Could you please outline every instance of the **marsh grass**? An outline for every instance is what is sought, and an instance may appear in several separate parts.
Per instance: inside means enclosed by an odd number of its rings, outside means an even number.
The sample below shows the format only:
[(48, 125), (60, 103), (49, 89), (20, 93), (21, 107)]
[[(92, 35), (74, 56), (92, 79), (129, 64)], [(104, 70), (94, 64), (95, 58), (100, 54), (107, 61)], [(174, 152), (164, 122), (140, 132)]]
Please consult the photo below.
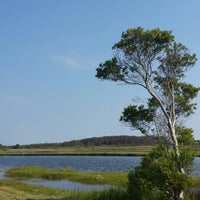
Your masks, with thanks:
[(127, 198), (127, 194), (125, 190), (122, 190), (118, 188), (114, 188), (114, 187), (108, 190), (101, 191), (83, 192), (66, 191), (64, 190), (48, 188), (41, 186), (31, 185), (14, 180), (0, 180), (0, 198), (4, 198), (6, 200), (11, 200), (15, 199), (22, 200), (126, 200)]
[[(36, 148), (21, 148), (17, 149), (9, 148), (0, 149), (0, 155), (98, 155), (111, 156), (109, 155), (118, 156), (141, 156), (145, 155), (151, 151), (153, 147), (154, 146), (118, 146), (114, 146), (108, 145), (106, 146), (83, 146), (63, 147), (56, 147)], [(192, 148), (195, 152), (195, 156), (200, 156), (200, 145), (195, 144)]]
[(186, 194), (187, 194), (188, 200), (199, 200), (200, 198), (200, 177), (192, 177), (192, 183), (191, 187), (187, 189)]
[(51, 169), (39, 167), (19, 167), (21, 168), (16, 168), (10, 169), (6, 171), (6, 175), (7, 177), (16, 178), (25, 178), (23, 179), (32, 178), (38, 178), (48, 180), (69, 180), (91, 185), (102, 184), (109, 184), (115, 186), (123, 187), (127, 187), (127, 173), (120, 173), (100, 172), (81, 172), (66, 168), (62, 169)]
[[(6, 200), (10, 200), (17, 199), (13, 197), (16, 197), (20, 200), (128, 200), (128, 194), (126, 189), (120, 189), (120, 187), (126, 187), (127, 174), (113, 173), (105, 173), (89, 172), (85, 173), (76, 171), (71, 169), (57, 169), (53, 170), (44, 168), (36, 167), (25, 167), (21, 168), (11, 169), (6, 172), (7, 176), (11, 177), (30, 178), (44, 178), (48, 180), (54, 180), (70, 178), (70, 180), (82, 182), (88, 184), (97, 184), (97, 182), (104, 184), (108, 184), (117, 185), (117, 187), (113, 187), (107, 190), (99, 191), (82, 192), (61, 190), (59, 189), (45, 188), (47, 187), (26, 184), (19, 181), (14, 180), (10, 179), (6, 180), (0, 180), (0, 197), (4, 196)], [(193, 183), (192, 188), (189, 188), (187, 194), (187, 200), (200, 200), (200, 177), (193, 177)]]
[[(30, 196), (29, 200), (33, 199), (48, 200), (108, 200), (126, 200), (127, 194), (125, 189), (121, 189), (127, 187), (127, 174), (125, 173), (86, 172), (81, 172), (66, 168), (64, 169), (51, 169), (39, 167), (23, 167), (17, 168), (10, 169), (6, 171), (6, 176), (12, 178), (17, 178), (24, 179), (35, 178), (49, 180), (64, 180), (66, 179), (86, 184), (109, 184), (118, 187), (113, 187), (107, 190), (99, 191), (82, 192), (68, 191), (48, 188), (32, 185), (28, 185), (15, 180), (14, 181), (8, 180), (4, 180), (0, 182), (0, 188), (3, 184), (5, 186), (9, 186), (10, 188), (14, 187), (18, 191), (23, 192), (30, 195), (25, 196)], [(38, 193), (40, 195), (38, 198)]]
[(47, 197), (51, 199), (68, 197), (72, 198), (75, 194), (73, 192), (48, 188), (40, 186), (26, 184), (19, 181), (11, 180), (0, 180), (0, 195), (1, 199), (3, 196), (5, 200), (14, 199), (44, 199)]
[(123, 156), (127, 155), (131, 156), (136, 155), (144, 155), (151, 151), (152, 147), (153, 146), (75, 146), (71, 147), (57, 147), (51, 148), (53, 147), (45, 148), (27, 148), (29, 149), (24, 148), (14, 149), (10, 148), (4, 149), (0, 149), (0, 155), (102, 155), (106, 156), (113, 155)]

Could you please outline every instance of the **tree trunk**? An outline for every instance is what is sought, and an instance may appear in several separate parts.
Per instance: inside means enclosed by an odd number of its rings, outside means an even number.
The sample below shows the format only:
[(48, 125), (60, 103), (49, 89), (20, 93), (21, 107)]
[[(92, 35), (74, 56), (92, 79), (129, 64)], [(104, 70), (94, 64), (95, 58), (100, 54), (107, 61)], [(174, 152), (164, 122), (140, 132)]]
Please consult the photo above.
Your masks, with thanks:
[[(145, 82), (146, 87), (147, 91), (151, 94), (152, 97), (156, 98), (159, 104), (162, 111), (168, 122), (169, 133), (170, 135), (171, 136), (173, 149), (177, 160), (176, 160), (178, 168), (178, 172), (182, 173), (184, 176), (185, 174), (184, 168), (181, 165), (179, 161), (180, 159), (180, 151), (178, 142), (176, 134), (175, 125), (175, 114), (176, 116), (175, 109), (174, 94), (174, 90), (173, 86), (170, 87), (171, 91), (172, 105), (171, 115), (170, 113), (169, 115), (165, 107), (162, 102), (162, 101), (153, 91), (151, 87), (150, 83), (148, 79), (146, 79)], [(178, 190), (175, 191), (174, 200), (184, 200), (184, 191), (182, 190), (180, 191)]]
[[(171, 136), (173, 144), (172, 143), (174, 151), (177, 161), (176, 160), (179, 172), (183, 174), (184, 175), (185, 175), (185, 171), (183, 167), (180, 164), (180, 152), (179, 145), (177, 139), (175, 130), (175, 126), (172, 125), (170, 118), (169, 119), (169, 127), (171, 134)], [(183, 189), (180, 191), (175, 191), (175, 195), (174, 200), (184, 200), (184, 193)]]
[(183, 191), (179, 192), (176, 192), (176, 190), (173, 198), (175, 200), (184, 200), (184, 195)]

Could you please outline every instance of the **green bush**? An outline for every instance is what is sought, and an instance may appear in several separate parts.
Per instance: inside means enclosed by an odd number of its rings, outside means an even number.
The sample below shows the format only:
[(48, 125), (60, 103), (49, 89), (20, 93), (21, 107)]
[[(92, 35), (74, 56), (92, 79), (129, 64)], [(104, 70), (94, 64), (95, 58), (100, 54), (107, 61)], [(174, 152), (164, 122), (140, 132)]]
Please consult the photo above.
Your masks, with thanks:
[[(128, 175), (128, 192), (131, 200), (171, 200), (178, 199), (178, 195), (179, 195), (181, 191), (185, 191), (192, 185), (192, 181), (190, 177), (186, 173), (186, 175), (179, 172), (176, 158), (172, 152), (167, 150), (164, 145), (160, 145), (147, 155), (143, 157), (141, 165), (132, 170)], [(182, 158), (181, 162), (184, 164), (183, 168), (189, 170), (192, 163), (192, 157), (187, 157), (184, 150), (181, 157)]]

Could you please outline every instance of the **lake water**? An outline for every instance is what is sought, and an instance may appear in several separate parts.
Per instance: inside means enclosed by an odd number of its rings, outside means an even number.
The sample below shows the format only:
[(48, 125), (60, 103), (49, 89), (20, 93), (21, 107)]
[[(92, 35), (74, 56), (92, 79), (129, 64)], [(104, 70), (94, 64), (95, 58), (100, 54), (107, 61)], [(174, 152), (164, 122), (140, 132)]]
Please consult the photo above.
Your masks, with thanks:
[[(58, 168), (71, 168), (79, 171), (88, 172), (93, 172), (91, 171), (98, 172), (128, 172), (131, 168), (139, 165), (140, 163), (141, 157), (119, 156), (0, 156), (0, 169), (8, 169), (17, 167), (28, 166), (37, 166), (49, 168), (53, 169)], [(192, 175), (199, 176), (200, 176), (200, 158), (196, 157), (194, 161), (194, 163)]]
[(139, 165), (140, 161), (140, 157), (117, 156), (0, 156), (0, 169), (6, 169), (25, 166), (37, 166), (55, 169), (56, 168), (71, 168), (79, 171), (83, 171), (88, 172), (86, 171), (115, 172), (127, 172), (131, 169), (129, 168)]
[[(58, 168), (71, 168), (76, 170), (85, 172), (89, 171), (102, 172), (128, 172), (130, 168), (139, 165), (140, 161), (140, 157), (116, 156), (0, 156), (0, 170), (4, 170), (17, 167), (28, 166), (37, 166), (49, 168), (53, 169)], [(110, 185), (88, 185), (66, 180), (56, 181), (48, 181), (37, 179), (30, 179), (23, 182), (27, 183), (62, 189), (80, 191), (102, 190), (107, 189), (111, 187)], [(4, 178), (4, 172), (0, 172), (0, 179)]]
[(99, 190), (103, 190), (108, 189), (112, 186), (110, 185), (88, 185), (80, 183), (67, 180), (51, 181), (48, 180), (48, 181), (37, 179), (31, 179), (23, 182), (25, 182), (25, 183), (37, 185), (59, 189), (69, 190), (78, 191), (86, 191)]
[[(0, 156), (0, 170), (4, 170), (16, 167), (29, 166), (37, 166), (55, 169), (56, 168), (71, 168), (80, 171), (87, 172), (91, 171), (98, 172), (128, 172), (131, 168), (139, 165), (140, 163), (141, 157), (116, 156)], [(60, 181), (47, 181), (35, 179), (32, 179), (25, 182), (29, 183), (34, 184), (63, 189), (72, 190), (77, 190), (75, 191), (82, 190), (86, 191), (95, 190), (106, 189), (110, 187), (109, 185), (94, 185), (92, 186), (70, 181), (66, 180)], [(200, 159), (198, 156), (194, 161), (193, 171), (191, 175), (200, 176)], [(4, 178), (4, 173), (0, 171), (0, 178)]]

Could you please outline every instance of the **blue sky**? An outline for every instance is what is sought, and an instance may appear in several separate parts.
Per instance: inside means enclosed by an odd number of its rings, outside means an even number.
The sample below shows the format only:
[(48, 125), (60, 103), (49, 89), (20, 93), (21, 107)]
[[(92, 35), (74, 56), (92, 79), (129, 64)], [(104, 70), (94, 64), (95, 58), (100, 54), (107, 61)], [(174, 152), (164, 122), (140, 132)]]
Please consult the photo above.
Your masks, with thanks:
[[(53, 142), (60, 142), (96, 136), (137, 134), (119, 122), (119, 118), (124, 107), (132, 103), (132, 99), (145, 95), (143, 90), (137, 88), (99, 80), (95, 78), (95, 71), (99, 63), (112, 57), (112, 45), (119, 41), (122, 32), (129, 28), (134, 28), (140, 26), (146, 29), (158, 28), (168, 30), (172, 30), (176, 40), (184, 44), (200, 58), (200, 28), (199, 24), (200, 18), (200, 1), (174, 0), (163, 1), (157, 0), (104, 0), (98, 1), (88, 0), (0, 0), (0, 144), (8, 145)], [(193, 128), (196, 139), (200, 139), (199, 112), (200, 106), (193, 117), (188, 120), (187, 125)], [(195, 67), (187, 74), (187, 80), (196, 86), (200, 86), (199, 60)], [(200, 96), (196, 100), (200, 105)]]

